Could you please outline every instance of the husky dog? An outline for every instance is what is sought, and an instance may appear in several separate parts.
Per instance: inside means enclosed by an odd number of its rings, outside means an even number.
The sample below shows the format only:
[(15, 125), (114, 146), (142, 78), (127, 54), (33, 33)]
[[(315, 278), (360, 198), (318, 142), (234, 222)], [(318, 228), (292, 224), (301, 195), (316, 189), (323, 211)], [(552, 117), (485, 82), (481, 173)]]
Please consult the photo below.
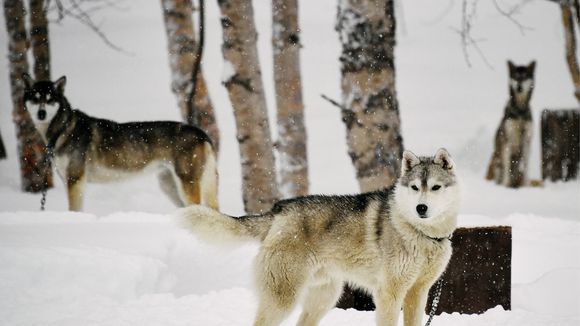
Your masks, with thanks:
[(24, 105), (36, 127), (49, 148), (53, 149), (57, 170), (67, 187), (69, 210), (82, 211), (83, 191), (86, 182), (103, 182), (114, 181), (153, 168), (160, 168), (159, 179), (162, 189), (176, 205), (182, 207), (189, 204), (202, 204), (218, 209), (217, 191), (218, 181), (215, 156), (211, 141), (203, 131), (195, 127), (175, 122), (164, 121), (119, 123), (91, 117), (81, 111), (72, 109), (64, 94), (66, 80), (64, 76), (54, 82), (48, 81), (35, 81), (27, 74), (22, 75), (25, 84)]
[(446, 150), (440, 148), (434, 157), (418, 157), (408, 151), (404, 151), (401, 175), (396, 186), (374, 192), (345, 196), (307, 196), (277, 202), (269, 212), (259, 215), (231, 217), (206, 207), (192, 206), (180, 210), (177, 214), (181, 224), (195, 234), (210, 241), (224, 242), (238, 239), (259, 240), (262, 244), (255, 262), (255, 277), (260, 303), (254, 325), (278, 325), (300, 300), (304, 303), (298, 325), (315, 325), (337, 303), (344, 281), (364, 289), (374, 296), (378, 325), (396, 325), (402, 307), (406, 326), (417, 326), (421, 324), (429, 289), (444, 271), (452, 253), (450, 238), (455, 229), (459, 205), (459, 194), (454, 164)]
[(487, 172), (486, 178), (504, 186), (516, 188), (528, 184), (526, 173), (528, 165), (533, 126), (531, 110), (529, 105), (534, 85), (535, 60), (526, 66), (517, 66), (508, 60), (509, 76), (509, 87), (510, 97), (495, 137), (495, 148)]

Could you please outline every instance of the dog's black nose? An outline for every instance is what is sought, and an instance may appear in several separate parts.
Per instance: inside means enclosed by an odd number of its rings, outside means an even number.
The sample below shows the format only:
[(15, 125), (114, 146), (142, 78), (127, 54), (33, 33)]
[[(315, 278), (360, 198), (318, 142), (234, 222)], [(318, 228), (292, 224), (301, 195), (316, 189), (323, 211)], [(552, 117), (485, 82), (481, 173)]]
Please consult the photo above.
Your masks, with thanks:
[(418, 213), (421, 217), (424, 217), (426, 212), (427, 212), (428, 208), (428, 206), (423, 204), (418, 204), (420, 205), (417, 205), (416, 209)]
[(42, 110), (39, 110), (37, 115), (39, 120), (44, 120), (46, 117), (46, 111), (41, 109)]

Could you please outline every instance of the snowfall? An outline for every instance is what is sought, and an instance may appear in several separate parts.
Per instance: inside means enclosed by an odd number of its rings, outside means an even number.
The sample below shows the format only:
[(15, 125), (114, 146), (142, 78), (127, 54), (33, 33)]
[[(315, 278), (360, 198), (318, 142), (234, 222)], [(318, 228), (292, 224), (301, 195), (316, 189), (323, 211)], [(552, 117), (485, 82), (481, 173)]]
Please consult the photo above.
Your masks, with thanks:
[[(539, 115), (544, 108), (577, 108), (564, 58), (562, 25), (558, 6), (545, 0), (527, 1), (515, 17), (524, 30), (499, 13), (492, 1), (479, 1), (472, 32), (480, 50), (470, 46), (464, 54), (457, 31), (461, 22), (461, 2), (451, 1), (398, 1), (398, 38), (396, 50), (397, 88), (405, 147), (423, 155), (431, 155), (440, 147), (446, 147), (455, 158), (462, 186), (463, 199), (459, 222), (461, 226), (510, 225), (513, 233), (512, 280), (512, 311), (497, 306), (480, 315), (444, 314), (435, 318), (432, 325), (580, 325), (580, 181), (547, 183), (542, 188), (507, 189), (485, 181), (484, 172), (492, 150), (493, 137), (507, 99), (507, 58), (522, 64), (537, 60), (536, 86), (532, 100), (535, 129), (529, 175), (540, 179)], [(67, 212), (65, 188), (57, 177), (48, 195), (46, 212), (39, 212), (40, 195), (21, 193), (9, 89), (5, 21), (0, 17), (0, 128), (10, 158), (0, 161), (0, 325), (251, 325), (257, 304), (251, 274), (256, 243), (221, 249), (202, 242), (172, 222), (174, 207), (159, 190), (153, 174), (114, 184), (90, 184), (87, 188), (84, 213)], [(180, 120), (176, 101), (170, 89), (170, 73), (159, 1), (124, 1), (95, 13), (94, 19), (112, 41), (124, 49), (124, 53), (110, 49), (89, 29), (70, 19), (50, 26), (53, 78), (68, 76), (66, 93), (72, 105), (92, 115), (121, 121), (142, 120)], [(345, 144), (345, 131), (338, 110), (320, 98), (321, 93), (340, 100), (339, 42), (334, 27), (337, 1), (300, 1), (302, 74), (308, 139), (310, 187), (312, 193), (335, 194), (359, 191)], [(223, 62), (220, 47), (222, 38), (216, 1), (207, 1), (206, 48), (203, 67), (220, 128), (222, 145), (219, 159), (221, 211), (242, 216), (240, 165), (232, 108), (220, 78), (231, 68)], [(254, 0), (255, 17), (259, 35), (259, 52), (269, 108), (272, 133), (276, 134), (272, 69), (270, 1)], [(374, 325), (374, 313), (334, 309), (322, 320), (322, 325)], [(300, 309), (296, 309), (283, 325), (295, 324)], [(504, 11), (520, 1), (498, 1)]]

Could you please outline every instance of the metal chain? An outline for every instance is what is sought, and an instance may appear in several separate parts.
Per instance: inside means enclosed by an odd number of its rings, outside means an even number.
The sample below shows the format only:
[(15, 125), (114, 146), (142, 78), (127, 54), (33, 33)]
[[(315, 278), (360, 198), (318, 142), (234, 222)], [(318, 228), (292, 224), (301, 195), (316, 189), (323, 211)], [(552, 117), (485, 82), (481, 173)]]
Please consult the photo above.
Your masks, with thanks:
[[(49, 167), (47, 168), (51, 169), (51, 159), (53, 155), (53, 151), (52, 146), (51, 147), (50, 144), (46, 146), (46, 151), (45, 156), (43, 162), (44, 167)], [(48, 188), (48, 179), (45, 179), (45, 183), (41, 193), (42, 195), (40, 203), (41, 203), (40, 210), (42, 211), (46, 210), (45, 209), (46, 200)]]
[(40, 210), (43, 211), (45, 210), (45, 206), (47, 193), (47, 187), (46, 184), (42, 191), (42, 195), (40, 203), (41, 203)]
[(439, 303), (442, 290), (443, 280), (443, 278), (439, 278), (439, 279), (436, 283), (435, 295), (432, 302), (431, 309), (429, 315), (429, 317), (425, 325), (425, 326), (429, 326), (431, 323), (437, 309)]

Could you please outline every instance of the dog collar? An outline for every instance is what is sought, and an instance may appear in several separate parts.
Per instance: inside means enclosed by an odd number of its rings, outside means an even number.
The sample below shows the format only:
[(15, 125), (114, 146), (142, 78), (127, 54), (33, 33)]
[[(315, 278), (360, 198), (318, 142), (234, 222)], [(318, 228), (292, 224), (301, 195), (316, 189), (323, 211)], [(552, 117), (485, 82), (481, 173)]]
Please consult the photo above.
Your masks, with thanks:
[(442, 242), (443, 240), (447, 240), (451, 241), (452, 237), (452, 234), (446, 237), (437, 238), (428, 236), (426, 234), (425, 236), (430, 239), (437, 242)]

